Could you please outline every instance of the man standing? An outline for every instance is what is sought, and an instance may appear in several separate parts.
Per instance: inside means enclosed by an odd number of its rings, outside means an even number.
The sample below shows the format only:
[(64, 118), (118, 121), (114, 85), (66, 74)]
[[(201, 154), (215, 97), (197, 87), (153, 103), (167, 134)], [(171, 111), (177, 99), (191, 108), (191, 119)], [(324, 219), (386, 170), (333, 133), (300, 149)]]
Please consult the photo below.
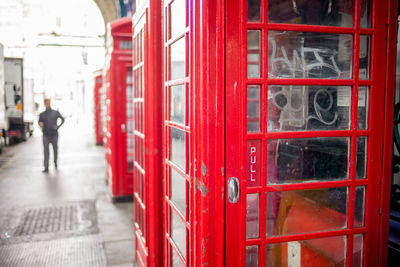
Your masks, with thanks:
[[(39, 125), (42, 129), (43, 133), (44, 157), (44, 168), (43, 172), (48, 172), (49, 158), (49, 144), (51, 143), (53, 148), (54, 154), (54, 162), (56, 170), (57, 168), (57, 152), (58, 132), (58, 128), (64, 123), (65, 119), (58, 111), (51, 109), (51, 102), (49, 98), (45, 98), (44, 102), (46, 110), (40, 114), (39, 119)], [(58, 126), (58, 121), (59, 117), (61, 120), (61, 122)]]

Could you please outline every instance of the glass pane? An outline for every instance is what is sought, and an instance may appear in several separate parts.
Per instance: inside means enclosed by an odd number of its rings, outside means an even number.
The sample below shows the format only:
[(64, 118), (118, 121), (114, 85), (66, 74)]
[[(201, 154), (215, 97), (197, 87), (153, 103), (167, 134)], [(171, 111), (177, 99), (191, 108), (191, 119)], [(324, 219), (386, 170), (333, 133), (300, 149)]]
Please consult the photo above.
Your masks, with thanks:
[(185, 257), (186, 259), (186, 227), (184, 223), (176, 213), (171, 209), (171, 235), (174, 242), (184, 259)]
[(183, 0), (175, 0), (171, 3), (170, 8), (170, 23), (171, 23), (170, 27), (171, 33), (170, 38), (174, 37), (178, 34), (183, 32), (186, 26), (186, 12), (185, 1)]
[(184, 37), (173, 43), (170, 47), (170, 79), (172, 80), (182, 78), (186, 77), (185, 76), (185, 53), (186, 49), (185, 44), (185, 39)]
[(175, 170), (171, 167), (171, 199), (177, 207), (182, 213), (185, 217), (186, 211), (186, 179)]
[(268, 141), (267, 148), (267, 184), (282, 184), (321, 181), (329, 181), (343, 179), (348, 179), (349, 157), (349, 138), (345, 137), (339, 137), (335, 138), (315, 138), (293, 139), (272, 139)]
[(365, 86), (363, 86), (358, 88), (358, 106), (357, 125), (358, 129), (368, 129), (368, 125), (369, 97), (369, 87)]
[(357, 150), (356, 169), (356, 179), (362, 179), (366, 178), (366, 171), (367, 153), (367, 146), (368, 142), (367, 141), (367, 137), (357, 137)]
[(359, 79), (362, 80), (369, 79), (370, 77), (370, 73), (369, 75), (370, 69), (370, 36), (364, 35), (360, 35), (360, 41), (359, 62)]
[(261, 5), (260, 0), (248, 0), (248, 8), (247, 13), (248, 21), (251, 22), (260, 22), (261, 16)]
[(246, 267), (258, 267), (258, 246), (247, 246), (246, 249)]
[(247, 131), (250, 132), (259, 132), (260, 130), (260, 86), (258, 85), (248, 85), (247, 90)]
[(175, 128), (171, 128), (171, 140), (172, 138), (171, 147), (171, 154), (170, 158), (172, 162), (173, 162), (184, 171), (186, 170), (186, 155), (185, 136), (185, 132), (181, 130), (179, 130)]
[(351, 87), (347, 86), (287, 86), (275, 85), (268, 87), (268, 131), (279, 131), (324, 130), (344, 130), (349, 129), (350, 125), (351, 97)]
[(250, 78), (259, 78), (260, 76), (260, 56), (261, 52), (260, 47), (261, 47), (260, 40), (260, 35), (261, 31), (257, 30), (248, 30), (247, 33), (247, 76)]
[(356, 267), (362, 267), (363, 265), (363, 256), (364, 240), (364, 235), (362, 234), (355, 234), (353, 238), (353, 265), (351, 266)]
[(305, 190), (278, 192), (267, 192), (267, 218), (266, 222), (267, 228), (267, 236), (276, 236), (309, 233), (333, 230), (343, 229), (347, 227), (347, 217), (348, 187), (341, 187), (337, 188), (332, 188)]
[(170, 120), (175, 122), (184, 124), (185, 122), (185, 110), (186, 106), (185, 95), (185, 85), (177, 85), (175, 86), (171, 86), (170, 89)]
[(174, 249), (175, 248), (170, 247), (170, 249), (172, 252), (172, 266), (175, 267), (184, 267), (184, 265)]
[(369, 0), (361, 0), (360, 2), (361, 6), (360, 15), (360, 27), (363, 28), (370, 28), (371, 26), (371, 1)]
[(269, 22), (278, 23), (303, 24), (314, 25), (339, 26), (344, 27), (352, 27), (353, 23), (354, 9), (353, 4), (354, 0), (333, 1), (324, 0), (326, 1), (316, 0), (307, 1), (291, 0), (269, 0), (268, 14), (269, 18)]
[(293, 267), (300, 267), (331, 266), (340, 267), (346, 265), (346, 245), (347, 241), (345, 236), (336, 236), (334, 237), (330, 237), (281, 243), (269, 244), (266, 245), (266, 267), (288, 266)]
[(273, 78), (313, 78), (336, 79), (352, 79), (352, 73), (353, 36), (348, 34), (333, 34), (308, 32), (278, 31), (268, 31), (268, 77)]
[(359, 186), (355, 188), (355, 198), (354, 217), (354, 227), (363, 227), (364, 225), (365, 204), (365, 186)]
[(247, 199), (246, 220), (246, 235), (247, 239), (256, 238), (259, 236), (259, 194), (257, 193), (255, 194), (247, 194)]

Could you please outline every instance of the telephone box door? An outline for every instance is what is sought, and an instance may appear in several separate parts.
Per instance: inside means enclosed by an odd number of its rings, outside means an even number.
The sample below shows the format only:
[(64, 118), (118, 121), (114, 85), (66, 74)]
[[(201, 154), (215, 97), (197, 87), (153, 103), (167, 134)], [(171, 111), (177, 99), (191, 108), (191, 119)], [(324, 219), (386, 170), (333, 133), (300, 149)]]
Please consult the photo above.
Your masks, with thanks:
[(385, 100), (386, 24), (387, 10), (386, 2), (362, 0), (318, 0), (304, 1), (294, 0), (246, 1), (226, 1), (226, 46), (229, 53), (226, 57), (226, 171), (227, 186), (226, 213), (226, 266), (378, 266), (379, 254), (379, 199), (382, 159), (384, 104)]

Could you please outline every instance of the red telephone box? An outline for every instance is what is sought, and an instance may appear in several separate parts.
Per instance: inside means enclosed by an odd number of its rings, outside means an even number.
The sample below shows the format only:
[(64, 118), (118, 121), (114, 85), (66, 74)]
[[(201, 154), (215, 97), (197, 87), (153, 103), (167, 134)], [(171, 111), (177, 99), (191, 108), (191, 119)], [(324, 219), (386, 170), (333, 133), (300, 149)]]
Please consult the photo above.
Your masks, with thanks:
[[(296, 1), (288, 0), (253, 1), (170, 0), (162, 2), (163, 18), (162, 46), (163, 100), (162, 146), (163, 168), (163, 266), (386, 266), (388, 203), (391, 148), (392, 114), (397, 1), (382, 2), (363, 0)], [(146, 203), (135, 208), (138, 223), (144, 222), (140, 229), (147, 227), (145, 207), (158, 202), (157, 198), (144, 196)], [(154, 59), (147, 62), (155, 70), (159, 62)], [(154, 17), (149, 16), (146, 25), (152, 25)], [(138, 70), (141, 63), (135, 60)], [(147, 42), (144, 51), (151, 46)]]
[(102, 70), (99, 70), (94, 73), (94, 121), (95, 131), (96, 145), (102, 145), (104, 136), (103, 133), (103, 129), (101, 115), (102, 103), (101, 99), (102, 83)]
[(108, 29), (106, 67), (103, 79), (105, 83), (106, 97), (105, 103), (106, 107), (106, 121), (105, 144), (107, 167), (107, 179), (112, 197), (116, 198), (133, 195), (133, 183), (132, 179), (133, 165), (133, 116), (132, 73), (132, 35), (131, 22), (130, 18), (124, 18), (115, 21), (108, 25)]
[(162, 124), (162, 83), (161, 12), (159, 1), (152, 0), (138, 2), (132, 19), (133, 31), (133, 92), (134, 126), (134, 145), (135, 149), (133, 174), (134, 180), (134, 223), (136, 242), (136, 251), (135, 256), (138, 266), (162, 266), (163, 260), (161, 256), (163, 243), (162, 236), (163, 225), (162, 208)]

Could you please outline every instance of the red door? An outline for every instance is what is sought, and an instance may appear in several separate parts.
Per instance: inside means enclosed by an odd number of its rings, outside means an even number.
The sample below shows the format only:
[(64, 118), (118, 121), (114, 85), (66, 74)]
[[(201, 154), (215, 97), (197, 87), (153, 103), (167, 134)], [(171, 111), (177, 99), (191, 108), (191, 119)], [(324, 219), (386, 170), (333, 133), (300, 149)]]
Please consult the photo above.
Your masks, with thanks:
[(103, 143), (103, 136), (104, 138), (101, 120), (101, 115), (102, 103), (101, 99), (102, 95), (101, 90), (102, 92), (102, 70), (99, 70), (94, 73), (94, 121), (95, 131), (96, 145), (102, 145)]
[(379, 195), (381, 183), (384, 109), (385, 96), (386, 16), (386, 2), (359, 0), (294, 1), (288, 0), (250, 1), (226, 1), (226, 46), (231, 48), (226, 57), (226, 169), (227, 189), (226, 212), (226, 266), (378, 266), (379, 254)]

